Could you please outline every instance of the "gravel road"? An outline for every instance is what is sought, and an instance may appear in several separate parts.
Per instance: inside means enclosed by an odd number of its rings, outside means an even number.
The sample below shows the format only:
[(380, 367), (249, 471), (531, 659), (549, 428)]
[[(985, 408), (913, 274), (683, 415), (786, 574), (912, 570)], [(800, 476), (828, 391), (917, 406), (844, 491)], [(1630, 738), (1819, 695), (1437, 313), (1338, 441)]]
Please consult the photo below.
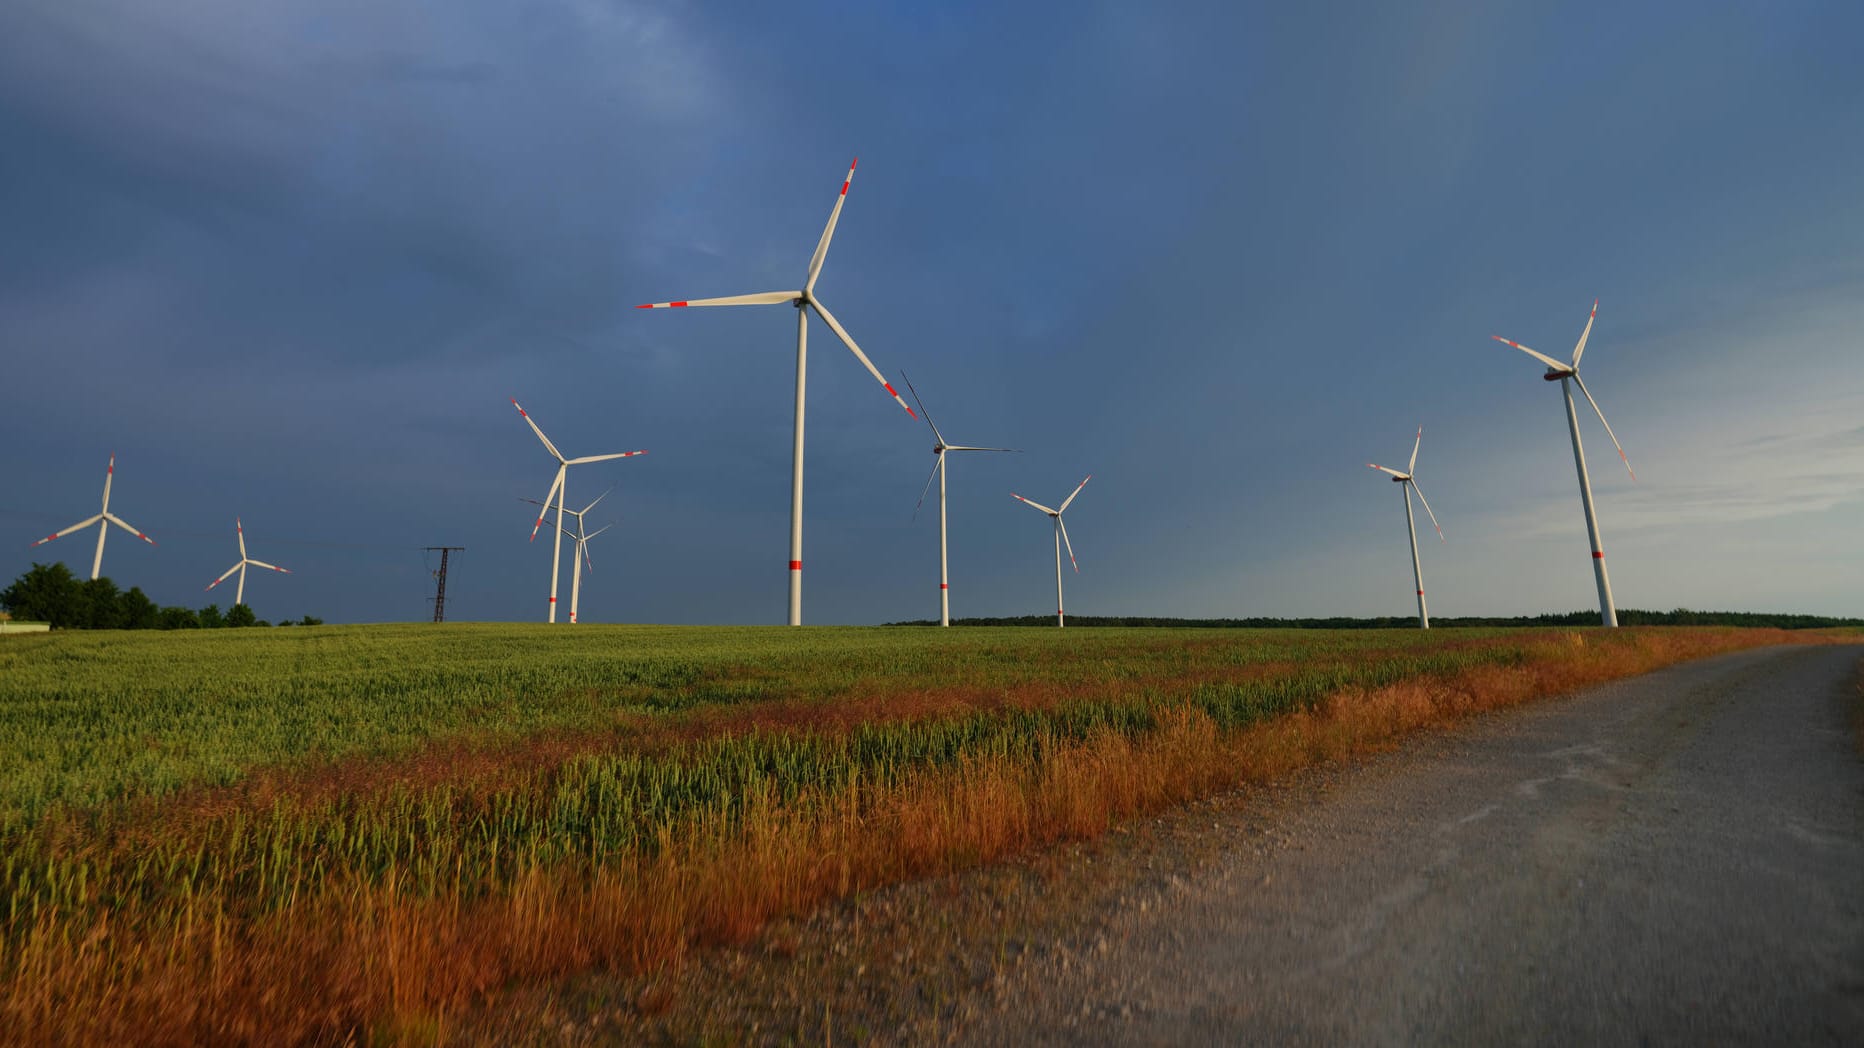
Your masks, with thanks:
[(1150, 905), (1121, 908), (1087, 951), (1020, 966), (1003, 994), (1011, 1002), (944, 1026), (940, 1037), (967, 1043), (1697, 1043), (1864, 1044), (1864, 767), (1845, 717), (1860, 653), (1853, 646), (1755, 650), (1684, 665), (1474, 722), (1352, 769), (1305, 803), (1277, 805), (1266, 830), (1273, 847), (1242, 837)]

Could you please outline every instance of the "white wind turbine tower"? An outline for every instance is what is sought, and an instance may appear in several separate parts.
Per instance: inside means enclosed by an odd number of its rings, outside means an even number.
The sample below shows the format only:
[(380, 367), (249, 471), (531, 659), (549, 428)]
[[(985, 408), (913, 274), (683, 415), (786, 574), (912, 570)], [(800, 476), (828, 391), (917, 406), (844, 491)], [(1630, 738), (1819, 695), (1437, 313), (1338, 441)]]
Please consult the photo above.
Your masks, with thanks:
[(646, 454), (645, 450), (571, 458), (565, 458), (520, 405), (512, 397), (512, 403), (545, 447), (558, 462), (559, 466), (543, 504), (546, 508), (540, 514), (531, 534), (532, 542), (548, 511), (548, 505), (553, 496), (557, 501), (557, 532), (553, 549), (552, 579), (547, 622), (556, 622), (557, 595), (560, 573), (560, 555), (563, 527), (566, 474), (569, 466), (630, 457)]
[(868, 371), (909, 414), (914, 413), (815, 294), (814, 290), (855, 170), (853, 161), (810, 262), (802, 289), (713, 298), (642, 304), (641, 309), (750, 305), (790, 304), (798, 310), (792, 484), (792, 502), (789, 559), (789, 625), (801, 625), (801, 592), (807, 314), (812, 308)]
[(1058, 628), (1065, 627), (1065, 618), (1063, 613), (1061, 555), (1063, 544), (1067, 544), (1069, 559), (1077, 574), (1079, 570), (1061, 516), (1091, 477), (1090, 473), (1057, 509), (1052, 509), (1012, 492), (1012, 497), (1048, 515), (1054, 521), (1055, 535), (1056, 575)]
[(950, 623), (949, 604), (946, 489), (946, 453), (952, 451), (1014, 452), (1018, 449), (950, 445), (946, 443), (908, 377), (902, 372), (922, 416), (936, 437), (933, 452), (936, 458), (935, 466), (924, 487), (915, 511), (922, 505), (934, 477), (938, 480), (940, 490), (939, 509), (939, 529), (941, 625), (947, 627)]
[(291, 573), (287, 569), (249, 558), (243, 538), (243, 524), (236, 516), (236, 528), (241, 559), (218, 578), (207, 586), (205, 590), (210, 591), (235, 572), (239, 572), (239, 579), (236, 589), (236, 606), (243, 603), (243, 590), (248, 566), (263, 568), (283, 573)]
[(1545, 364), (1549, 370), (1542, 377), (1549, 382), (1558, 380), (1561, 384), (1587, 527), (1603, 625), (1615, 628), (1618, 624), (1607, 572), (1571, 388), (1576, 383), (1599, 417), (1633, 480), (1636, 479), (1624, 451), (1598, 405), (1580, 377), (1578, 371), (1598, 306), (1596, 298), (1588, 321), (1576, 345), (1570, 364), (1562, 363), (1516, 342), (1497, 336), (1493, 339), (1520, 350)]
[[(585, 533), (585, 514), (590, 511), (613, 490), (612, 488), (580, 510), (566, 510), (567, 514), (576, 520), (575, 547), (573, 554), (575, 564), (569, 622), (575, 625), (578, 621), (578, 614), (580, 583), (583, 565), (587, 564), (591, 573), (593, 569), (592, 561), (587, 552), (587, 546), (590, 540), (612, 527), (612, 523), (603, 527), (592, 533)], [(547, 508), (547, 504), (534, 499), (524, 498), (525, 502)]]
[(1368, 463), (1368, 467), (1391, 475), (1393, 481), (1400, 484), (1404, 495), (1416, 590), (1420, 628), (1428, 629), (1429, 625), (1424, 588), (1421, 575), (1421, 564), (1418, 553), (1414, 521), (1410, 495), (1414, 490), (1426, 509), (1442, 542), (1443, 538), (1441, 528), (1422, 493), (1415, 483), (1414, 472), (1422, 431), (1419, 427), (1413, 451), (1406, 470), (1402, 472), (1386, 467)]
[(112, 453), (108, 463), (102, 498), (102, 507), (99, 514), (73, 525), (35, 542), (31, 546), (36, 547), (95, 524), (99, 531), (91, 575), (93, 580), (100, 576), (101, 562), (109, 525), (113, 523), (153, 546), (156, 542), (109, 511), (109, 503), (114, 470), (114, 453)]

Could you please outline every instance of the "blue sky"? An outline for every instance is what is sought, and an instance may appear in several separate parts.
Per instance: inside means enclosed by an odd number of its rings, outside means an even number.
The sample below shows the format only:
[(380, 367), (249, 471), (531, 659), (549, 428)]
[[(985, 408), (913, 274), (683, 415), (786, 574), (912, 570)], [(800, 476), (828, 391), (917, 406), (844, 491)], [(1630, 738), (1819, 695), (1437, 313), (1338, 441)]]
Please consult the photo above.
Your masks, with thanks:
[[(26, 3), (0, 8), (0, 388), (1, 577), (53, 558), (88, 572), (92, 538), (30, 541), (94, 513), (106, 458), (119, 455), (112, 509), (161, 543), (111, 536), (104, 573), (165, 603), (206, 604), (202, 587), (236, 559), (232, 518), (243, 516), (253, 554), (295, 571), (248, 580), (260, 616), (406, 621), (430, 616), (427, 545), (466, 545), (448, 586), (450, 619), (532, 620), (544, 614), (551, 553), (519, 497), (541, 497), (555, 467), (508, 403), (515, 395), (568, 455), (649, 448), (649, 456), (571, 471), (572, 503), (613, 487), (581, 600), (585, 621), (782, 622), (785, 600), (794, 319), (780, 307), (647, 314), (635, 303), (796, 287), (851, 156), (861, 164), (817, 290), (896, 386), (910, 374), (949, 439), (1027, 449), (954, 460), (950, 476), (954, 615), (1042, 614), (1053, 609), (1049, 526), (1008, 492), (1050, 502), (1095, 474), (1068, 517), (1082, 572), (1066, 579), (1071, 612), (1164, 615), (1404, 615), (1413, 607), (1401, 507), (1367, 460), (1399, 465), (1422, 423), (1418, 477), (1449, 539), (1422, 551), (1433, 614), (1508, 614), (1593, 607), (1588, 554), (1558, 391), (1492, 333), (1565, 357), (1599, 298), (1584, 371), (1639, 473), (1626, 478), (1595, 418), (1582, 423), (1618, 604), (1864, 614), (1864, 193), (1863, 10), (1853, 4), (1551, 5), (1041, 5), (647, 5), (627, 3)], [(937, 616), (936, 515), (912, 516), (932, 444), (817, 322), (810, 337), (805, 621), (858, 623)]]

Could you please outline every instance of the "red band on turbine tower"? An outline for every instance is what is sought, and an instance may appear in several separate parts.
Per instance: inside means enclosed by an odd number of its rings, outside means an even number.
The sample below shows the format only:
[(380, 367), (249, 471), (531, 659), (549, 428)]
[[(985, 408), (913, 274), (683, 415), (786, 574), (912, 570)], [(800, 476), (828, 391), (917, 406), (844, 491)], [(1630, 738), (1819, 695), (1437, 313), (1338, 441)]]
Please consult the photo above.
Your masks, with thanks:
[(547, 599), (551, 603), (556, 603), (558, 597), (552, 596)]
[(802, 568), (802, 562), (799, 560), (791, 560), (789, 563), (789, 570), (794, 571), (800, 571)]
[(948, 590), (948, 583), (941, 583), (940, 586), (941, 590)]
[(1592, 557), (1595, 559), (1603, 559), (1604, 555), (1602, 551), (1596, 550), (1592, 552)]

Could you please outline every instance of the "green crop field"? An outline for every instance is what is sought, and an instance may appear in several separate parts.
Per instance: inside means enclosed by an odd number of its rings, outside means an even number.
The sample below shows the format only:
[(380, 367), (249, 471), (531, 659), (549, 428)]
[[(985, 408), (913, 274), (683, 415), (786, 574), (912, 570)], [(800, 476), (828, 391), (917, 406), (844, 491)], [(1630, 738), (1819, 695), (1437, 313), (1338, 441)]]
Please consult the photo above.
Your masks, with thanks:
[[(186, 785), (234, 783), (246, 769), (355, 757), (392, 757), (444, 739), (490, 744), (545, 732), (603, 730), (635, 718), (779, 700), (860, 704), (921, 688), (967, 687), (981, 694), (1040, 683), (1062, 688), (1177, 679), (1188, 671), (1294, 661), (1306, 664), (1294, 678), (1275, 681), (1273, 706), (1343, 685), (1520, 657), (1519, 641), (1502, 641), (1508, 631), (1271, 631), (853, 628), (563, 627), (459, 624), (320, 627), (294, 630), (65, 633), (11, 640), (0, 651), (0, 833), (32, 824), (52, 805), (94, 806), (127, 797), (166, 794)], [(1201, 701), (1233, 722), (1241, 714), (1220, 696), (1209, 692)], [(1142, 687), (1121, 696), (1137, 710), (1161, 695)], [(1252, 695), (1241, 705), (1254, 711), (1263, 700)]]
[[(713, 919), (693, 868), (745, 861), (745, 840), (777, 889), (748, 918), (924, 868), (892, 856), (909, 846), (933, 865), (990, 855), (976, 840), (932, 846), (910, 816), (915, 795), (990, 780), (1036, 797), (1084, 761), (1109, 783), (1192, 719), (1210, 739), (1403, 684), (1477, 708), (1483, 690), (1508, 685), (1510, 701), (1707, 652), (1785, 638), (1777, 633), (1727, 630), (1300, 630), (562, 627), (458, 624), (137, 633), (58, 633), (9, 639), (0, 653), (0, 1022), (83, 1023), (78, 1040), (160, 1028), (179, 1041), (215, 1034), (227, 1014), (259, 1016), (260, 1032), (318, 1039), (347, 1036), (408, 1008), (446, 1011), (490, 990), (448, 967), (483, 939), (491, 983), (601, 963), (654, 963), (644, 928), (679, 942), (706, 937), (656, 925)], [(357, 963), (412, 927), (454, 946), (417, 966), (429, 982), (407, 992), (307, 978), (269, 1013), (251, 1004), (278, 965)], [(551, 908), (576, 910), (572, 928), (606, 927), (613, 942), (538, 961)], [(1196, 785), (1160, 786), (1140, 807), (1234, 780), (1225, 754), (1210, 749)], [(1041, 804), (1017, 802), (1009, 842), (1048, 840)], [(689, 887), (684, 909), (646, 898), (670, 876)], [(799, 841), (795, 860), (779, 857), (781, 840)]]

